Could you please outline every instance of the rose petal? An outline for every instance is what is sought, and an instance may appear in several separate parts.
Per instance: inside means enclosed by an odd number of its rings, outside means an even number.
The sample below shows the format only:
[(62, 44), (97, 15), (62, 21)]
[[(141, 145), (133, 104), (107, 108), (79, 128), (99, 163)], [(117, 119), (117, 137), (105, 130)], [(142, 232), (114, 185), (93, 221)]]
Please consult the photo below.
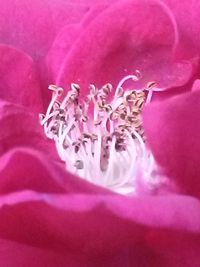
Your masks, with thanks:
[[(172, 15), (165, 5), (153, 1), (147, 5), (146, 1), (123, 1), (111, 6), (103, 12), (86, 28), (84, 33), (80, 37), (74, 44), (72, 49), (67, 54), (64, 63), (57, 76), (57, 83), (65, 87), (72, 82), (77, 82), (81, 84), (85, 90), (90, 83), (94, 83), (98, 86), (111, 81), (115, 85), (122, 77), (133, 72), (138, 68), (141, 72), (143, 76), (142, 84), (146, 83), (150, 79), (155, 79), (161, 87), (179, 86), (185, 83), (191, 76), (193, 69), (191, 62), (181, 61), (173, 63), (172, 58), (178, 35), (175, 22)], [(153, 16), (148, 15), (153, 13)]]
[(188, 53), (191, 53), (192, 51), (191, 45), (194, 46), (199, 49), (200, 45), (200, 35), (199, 37), (200, 28), (199, 21), (200, 3), (198, 0), (194, 0), (190, 2), (186, 0), (180, 1), (182, 2), (171, 0), (164, 0), (164, 1), (169, 7), (172, 11), (176, 19), (178, 26), (180, 29), (181, 38), (183, 42), (188, 42), (187, 47), (188, 45)]
[(66, 55), (70, 50), (76, 40), (80, 34), (81, 30), (81, 28), (79, 24), (73, 24), (66, 26), (60, 31), (53, 44), (47, 56), (46, 63), (48, 69), (49, 75), (54, 83), (56, 82), (56, 77), (59, 70), (60, 69)]
[(1, 78), (0, 93), (0, 98), (11, 102), (15, 104), (19, 104), (24, 106), (28, 109), (32, 111), (36, 111), (38, 112), (42, 110), (42, 102), (39, 84), (38, 82), (38, 78), (36, 73), (34, 64), (31, 58), (27, 55), (20, 51), (8, 46), (0, 45), (0, 55), (1, 59), (0, 64), (0, 74)]
[(45, 150), (41, 153), (36, 150), (32, 148), (25, 147), (23, 148), (21, 147), (12, 149), (0, 157), (0, 194), (5, 194), (13, 192), (27, 189), (36, 191), (40, 192), (61, 193), (67, 192), (70, 193), (77, 192), (93, 193), (110, 194), (111, 192), (105, 189), (98, 187), (83, 180), (67, 172), (64, 164), (51, 160), (53, 159), (49, 155), (44, 154)]
[[(49, 267), (62, 266), (66, 266), (66, 262), (68, 267), (82, 267), (82, 265), (79, 265), (76, 260), (71, 257), (68, 253), (69, 252), (65, 252), (65, 254), (60, 254), (62, 253), (42, 249), (31, 246), (24, 245), (19, 243), (6, 240), (0, 239), (0, 266), (13, 267), (19, 266), (23, 267), (27, 266), (32, 267), (36, 267), (34, 266), (41, 267), (47, 266)], [(81, 259), (81, 255), (77, 256)]]
[(39, 121), (38, 114), (34, 114), (28, 111), (22, 107), (4, 101), (0, 101), (0, 125), (1, 123), (0, 132), (0, 155), (1, 155), (10, 149), (14, 147), (33, 147), (46, 153), (47, 151), (49, 155), (51, 155), (54, 159), (58, 159), (56, 151), (53, 144), (45, 139), (43, 131), (42, 126), (40, 126)]
[(84, 5), (86, 4), (92, 6), (94, 6), (100, 4), (115, 4), (113, 3), (118, 1), (116, 0), (95, 0), (97, 1), (89, 0), (69, 0), (71, 1), (67, 1), (72, 3), (75, 4), (84, 4)]
[(83, 4), (73, 4), (72, 2), (59, 0), (46, 0), (42, 1), (38, 0), (33, 1), (29, 0), (10, 0), (6, 1), (0, 0), (0, 18), (1, 16), (0, 25), (1, 30), (0, 37), (0, 41), (4, 43), (9, 44), (21, 49), (32, 56), (35, 60), (45, 56), (53, 41), (56, 35), (64, 25), (79, 22), (90, 7), (87, 3)]
[(193, 83), (192, 91), (195, 91), (200, 90), (200, 80), (195, 80), (194, 85)]
[(200, 162), (199, 158), (200, 150), (199, 134), (200, 130), (199, 118), (200, 114), (200, 92), (198, 91), (181, 95), (181, 96), (172, 98), (172, 99), (150, 105), (146, 109), (144, 113), (144, 123), (147, 139), (152, 150), (159, 164), (164, 167), (164, 169), (169, 178), (176, 182), (178, 187), (182, 193), (194, 195), (200, 197), (200, 185), (199, 181), (200, 173)]
[(73, 24), (68, 25), (62, 28), (56, 37), (52, 46), (47, 55), (46, 62), (47, 67), (49, 71), (49, 75), (54, 82), (56, 82), (56, 78), (59, 71), (61, 67), (64, 62), (66, 56), (69, 52), (73, 46), (74, 44), (84, 31), (87, 26), (91, 23), (91, 21), (95, 19), (106, 7), (105, 5), (96, 5), (90, 9), (85, 16), (81, 23)]
[[(40, 248), (62, 253), (66, 251), (73, 253), (81, 253), (93, 261), (100, 257), (100, 263), (103, 259), (106, 267), (106, 260), (109, 256), (118, 254), (118, 259), (125, 257), (125, 267), (130, 263), (137, 263), (137, 266), (168, 266), (177, 267), (186, 262), (189, 267), (198, 266), (199, 261), (200, 225), (200, 205), (199, 201), (193, 198), (185, 197), (152, 197), (137, 199), (130, 199), (118, 196), (102, 197), (104, 196), (70, 195), (62, 195), (40, 194), (28, 191), (13, 194), (0, 198), (1, 207), (0, 212), (0, 236), (7, 239)], [(117, 257), (115, 257), (115, 263), (117, 263)], [(140, 265), (146, 261), (146, 265)], [(169, 246), (174, 242), (175, 245)], [(91, 266), (99, 266), (94, 264)]]
[(0, 184), (0, 194), (3, 194), (26, 189), (29, 189), (41, 192), (63, 193), (65, 192), (64, 187), (62, 184), (62, 180), (57, 179), (56, 175), (50, 172), (50, 167), (48, 163), (49, 159), (48, 157), (46, 162), (44, 159), (44, 156), (33, 149), (27, 148), (19, 148), (17, 149), (13, 149), (3, 155), (0, 159), (0, 173), (1, 177)]

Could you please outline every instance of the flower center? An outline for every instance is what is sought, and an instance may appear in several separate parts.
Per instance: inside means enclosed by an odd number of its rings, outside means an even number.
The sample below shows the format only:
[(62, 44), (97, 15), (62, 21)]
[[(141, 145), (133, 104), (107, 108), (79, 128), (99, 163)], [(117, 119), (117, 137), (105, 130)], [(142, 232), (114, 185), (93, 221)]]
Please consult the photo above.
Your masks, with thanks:
[(147, 183), (151, 184), (151, 176), (154, 166), (154, 160), (152, 155), (146, 146), (141, 114), (144, 106), (150, 102), (155, 84), (154, 82), (149, 83), (142, 89), (138, 90), (134, 89), (124, 90), (123, 87), (125, 82), (130, 79), (137, 82), (139, 78), (138, 72), (136, 75), (130, 75), (121, 80), (116, 89), (114, 95), (112, 93), (113, 89), (111, 84), (107, 84), (99, 89), (93, 85), (89, 85), (89, 93), (84, 100), (80, 95), (80, 87), (76, 84), (71, 84), (71, 88), (63, 99), (63, 89), (54, 85), (50, 85), (49, 89), (53, 91), (52, 99), (45, 115), (40, 114), (40, 121), (44, 128), (45, 133), (47, 137), (54, 140), (59, 156), (66, 164), (66, 168), (71, 172), (85, 179), (98, 185), (106, 187), (118, 193), (127, 194), (133, 193), (137, 188), (137, 177), (141, 176), (145, 178)]

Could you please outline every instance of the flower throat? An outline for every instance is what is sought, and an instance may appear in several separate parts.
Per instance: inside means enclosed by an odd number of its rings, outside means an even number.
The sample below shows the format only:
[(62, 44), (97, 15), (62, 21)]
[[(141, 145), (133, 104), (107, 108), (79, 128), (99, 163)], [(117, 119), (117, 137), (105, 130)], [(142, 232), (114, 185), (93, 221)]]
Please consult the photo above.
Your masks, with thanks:
[(71, 83), (71, 87), (66, 96), (63, 96), (63, 89), (54, 85), (49, 85), (49, 90), (53, 91), (52, 98), (45, 115), (40, 114), (40, 121), (44, 128), (45, 133), (47, 137), (54, 140), (59, 156), (66, 164), (67, 170), (88, 181), (107, 188), (119, 193), (126, 194), (133, 193), (136, 189), (137, 177), (141, 174), (149, 179), (151, 175), (153, 162), (153, 156), (147, 148), (145, 144), (145, 136), (142, 121), (141, 113), (144, 106), (150, 102), (155, 84), (154, 82), (149, 83), (142, 89), (133, 89), (123, 90), (124, 83), (128, 80), (139, 81), (139, 71), (134, 75), (129, 75), (122, 79), (114, 91), (111, 84), (107, 84), (99, 89), (94, 85), (89, 85), (89, 93), (84, 100), (80, 95), (80, 88), (78, 84)]

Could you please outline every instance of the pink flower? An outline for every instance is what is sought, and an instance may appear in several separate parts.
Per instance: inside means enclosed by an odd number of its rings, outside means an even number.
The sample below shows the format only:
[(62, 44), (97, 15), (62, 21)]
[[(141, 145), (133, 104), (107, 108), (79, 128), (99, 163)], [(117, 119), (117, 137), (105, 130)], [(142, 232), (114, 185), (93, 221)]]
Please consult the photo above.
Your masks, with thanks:
[[(0, 49), (1, 58), (0, 65), (1, 88), (0, 93), (0, 154), (0, 248), (0, 266), (22, 266), (67, 266), (74, 267), (123, 266), (174, 267), (185, 266), (198, 267), (200, 263), (200, 184), (198, 180), (200, 176), (199, 154), (200, 150), (199, 134), (200, 96), (198, 75), (199, 51), (200, 46), (198, 17), (200, 6), (198, 1), (182, 1), (181, 4), (174, 0), (158, 1), (96, 1), (44, 1), (0, 1), (1, 12), (0, 33), (1, 44)], [(80, 84), (82, 97), (86, 95), (89, 83), (95, 83), (98, 87), (108, 82), (112, 83), (115, 88), (123, 77), (137, 70), (141, 70), (142, 78), (135, 84), (141, 89), (149, 81), (156, 81), (157, 87), (163, 91), (153, 93), (153, 102), (145, 107), (143, 114), (144, 127), (148, 145), (169, 182), (166, 187), (160, 186), (156, 192), (142, 191), (131, 197), (120, 195), (79, 178), (67, 171), (64, 164), (60, 161), (53, 143), (45, 137), (38, 120), (38, 114), (46, 110), (51, 96), (46, 88), (51, 82), (68, 89), (72, 82)]]

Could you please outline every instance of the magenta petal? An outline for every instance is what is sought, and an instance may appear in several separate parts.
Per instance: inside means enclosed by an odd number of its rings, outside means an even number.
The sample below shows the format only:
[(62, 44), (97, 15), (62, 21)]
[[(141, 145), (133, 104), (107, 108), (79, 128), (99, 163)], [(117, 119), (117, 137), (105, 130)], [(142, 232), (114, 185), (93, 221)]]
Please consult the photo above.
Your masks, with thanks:
[(200, 90), (200, 80), (198, 79), (199, 80), (195, 80), (193, 86), (192, 87), (192, 91), (195, 91)]
[(76, 23), (80, 21), (89, 8), (89, 4), (73, 4), (73, 2), (69, 3), (69, 1), (59, 0), (46, 0), (42, 1), (38, 0), (30, 1), (32, 0), (10, 0), (6, 1), (0, 0), (0, 18), (1, 16), (0, 25), (1, 30), (0, 35), (0, 42), (15, 46), (16, 47), (21, 49), (32, 56), (35, 59), (40, 59), (45, 56), (53, 41), (56, 35), (60, 30), (64, 26), (71, 23)]
[(55, 193), (60, 193), (69, 192), (67, 193), (79, 192), (100, 194), (109, 194), (112, 193), (102, 188), (99, 188), (67, 172), (65, 168), (65, 165), (55, 161), (50, 157), (45, 154), (38, 151), (32, 148), (28, 147), (18, 147), (11, 150), (0, 157), (0, 194), (4, 194), (22, 190), (33, 190), (38, 192)]
[(197, 0), (195, 0), (191, 2), (187, 0), (182, 0), (181, 2), (172, 0), (164, 0), (164, 1), (169, 7), (172, 11), (176, 19), (178, 26), (180, 29), (181, 34), (181, 38), (184, 43), (184, 41), (188, 42), (188, 53), (192, 52), (191, 49), (192, 51), (191, 45), (199, 49), (200, 47), (200, 34), (199, 36), (200, 29), (199, 18), (200, 6), (200, 2)]
[[(31, 246), (24, 245), (17, 242), (10, 241), (8, 240), (0, 239), (0, 265), (3, 266), (10, 267), (14, 267), (18, 266), (23, 267), (29, 266), (30, 267), (42, 267), (46, 266), (51, 267), (62, 266), (66, 266), (66, 262), (68, 267), (82, 267), (82, 265), (80, 265), (66, 252), (63, 254), (50, 250), (46, 250), (38, 248)], [(81, 259), (81, 255), (78, 255), (80, 259)]]
[(81, 4), (93, 6), (100, 4), (114, 4), (114, 2), (118, 1), (116, 0), (94, 0), (96, 1), (90, 0), (68, 0), (69, 4), (71, 1), (71, 3), (76, 4)]
[(13, 149), (3, 155), (0, 159), (0, 174), (1, 178), (0, 183), (0, 194), (3, 194), (11, 192), (16, 191), (27, 189), (43, 192), (64, 193), (65, 191), (64, 186), (61, 179), (57, 179), (55, 173), (51, 173), (49, 163), (48, 165), (49, 157), (45, 162), (44, 156), (33, 149), (27, 148), (19, 148), (17, 149)]
[(70, 50), (73, 44), (81, 33), (81, 28), (79, 24), (73, 24), (66, 26), (60, 31), (53, 44), (47, 56), (46, 63), (51, 79), (55, 82), (57, 74), (61, 67), (65, 57)]
[(138, 68), (142, 73), (143, 77), (142, 81), (143, 83), (153, 79), (157, 81), (160, 87), (164, 87), (179, 86), (185, 83), (191, 76), (193, 69), (191, 62), (181, 61), (173, 64), (173, 52), (178, 40), (178, 34), (176, 24), (173, 19), (173, 16), (165, 6), (156, 1), (149, 2), (143, 1), (123, 1), (113, 5), (104, 11), (94, 20), (90, 24), (75, 43), (72, 48), (67, 54), (63, 65), (57, 77), (57, 83), (65, 86), (73, 82), (78, 82), (86, 89), (89, 83), (94, 83), (99, 86), (107, 82), (111, 82), (115, 84), (123, 77), (133, 72)]
[(54, 41), (52, 46), (47, 55), (46, 62), (47, 67), (49, 71), (49, 76), (51, 77), (52, 81), (56, 81), (57, 76), (65, 60), (65, 58), (72, 48), (75, 43), (80, 37), (85, 30), (87, 26), (91, 23), (91, 21), (95, 19), (106, 7), (105, 5), (95, 5), (95, 6), (91, 8), (89, 12), (85, 15), (84, 20), (81, 21), (81, 23), (74, 24), (70, 24), (62, 28), (56, 37)]
[[(139, 199), (130, 199), (118, 196), (114, 196), (106, 197), (102, 196), (74, 195), (62, 195), (40, 194), (28, 191), (12, 194), (0, 198), (1, 207), (0, 210), (0, 237), (9, 240), (36, 247), (41, 249), (50, 250), (64, 254), (67, 251), (75, 255), (78, 253), (83, 254), (94, 264), (90, 266), (118, 266), (120, 265), (108, 265), (107, 258), (113, 255), (119, 255), (114, 259), (116, 264), (124, 257), (124, 266), (129, 266), (128, 264), (138, 264), (135, 266), (148, 266), (153, 267), (168, 266), (172, 267), (185, 266), (180, 264), (186, 262), (188, 267), (197, 267), (200, 259), (199, 254), (200, 234), (200, 204), (198, 200), (188, 197), (151, 197)], [(98, 265), (98, 257), (100, 261), (104, 260), (104, 265)], [(78, 265), (82, 259), (77, 259)], [(97, 264), (94, 263), (96, 257)], [(141, 265), (144, 261), (146, 264)]]
[(34, 64), (31, 58), (27, 55), (20, 51), (8, 46), (0, 45), (0, 59), (1, 57), (0, 66), (0, 74), (1, 78), (0, 93), (0, 98), (11, 102), (17, 104), (25, 106), (29, 110), (38, 112), (42, 110), (42, 101), (38, 79), (36, 73)]
[(196, 92), (184, 94), (166, 101), (149, 105), (144, 112), (144, 124), (148, 141), (153, 152), (158, 162), (163, 167), (170, 179), (176, 182), (178, 187), (182, 193), (191, 194), (200, 197), (200, 185), (199, 181), (200, 173), (200, 144), (199, 140), (200, 126), (199, 122), (200, 112), (200, 92), (198, 89)]
[(54, 145), (45, 139), (42, 127), (39, 123), (38, 113), (34, 114), (28, 111), (22, 107), (4, 101), (0, 101), (0, 125), (1, 123), (0, 132), (0, 155), (1, 155), (10, 149), (14, 147), (33, 147), (44, 152), (46, 152), (54, 158), (57, 158), (55, 150)]

